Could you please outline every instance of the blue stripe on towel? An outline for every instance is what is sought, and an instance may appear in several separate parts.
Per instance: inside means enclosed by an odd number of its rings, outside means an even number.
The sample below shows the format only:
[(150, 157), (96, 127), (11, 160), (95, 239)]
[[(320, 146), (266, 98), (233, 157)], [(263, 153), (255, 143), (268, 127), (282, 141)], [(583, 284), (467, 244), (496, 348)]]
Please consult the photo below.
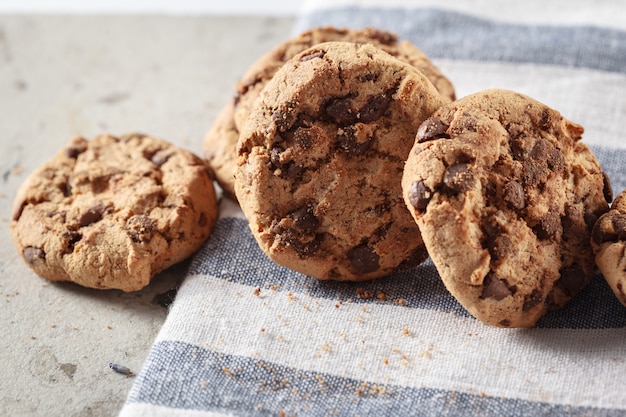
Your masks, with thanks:
[(623, 411), (555, 404), (485, 396), (478, 392), (474, 394), (423, 387), (416, 388), (387, 384), (378, 384), (280, 365), (259, 359), (225, 354), (182, 342), (162, 341), (154, 345), (128, 399), (128, 403), (141, 402), (181, 409), (195, 409), (247, 416), (291, 415), (330, 416), (446, 416), (521, 416), (578, 415), (611, 416), (623, 415)]
[[(364, 282), (349, 282), (321, 281), (276, 264), (263, 253), (251, 234), (246, 220), (239, 218), (228, 218), (220, 220), (204, 248), (194, 258), (188, 273), (195, 275), (206, 275), (245, 285), (264, 288), (277, 287), (281, 290), (308, 294), (314, 297), (360, 303), (377, 303), (400, 304), (407, 308), (434, 309), (469, 317), (469, 313), (451, 296), (442, 283), (433, 264), (430, 260), (414, 269), (393, 274), (385, 278)], [(589, 286), (562, 309), (549, 313), (540, 320), (537, 328), (618, 328), (626, 326), (626, 317), (623, 313), (623, 307), (614, 296), (601, 275), (597, 274)], [(605, 170), (613, 181), (613, 186), (620, 190), (625, 186), (622, 170), (622, 161), (626, 161), (626, 150), (608, 149), (594, 146), (593, 150)]]
[(586, 68), (622, 73), (626, 73), (626, 31), (590, 26), (563, 26), (525, 25), (497, 22), (452, 11), (427, 8), (412, 9), (396, 8), (367, 8), (347, 7), (313, 12), (300, 20), (297, 31), (303, 31), (310, 27), (330, 25), (345, 26), (347, 21), (352, 28), (371, 26), (396, 32), (401, 38), (411, 40), (430, 57), (463, 60), (530, 63)]

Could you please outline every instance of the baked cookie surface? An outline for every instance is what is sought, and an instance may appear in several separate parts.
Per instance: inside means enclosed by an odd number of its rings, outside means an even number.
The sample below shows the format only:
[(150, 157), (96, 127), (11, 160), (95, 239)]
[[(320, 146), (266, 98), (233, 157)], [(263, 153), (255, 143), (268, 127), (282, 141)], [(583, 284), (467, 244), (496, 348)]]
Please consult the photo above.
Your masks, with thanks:
[(626, 306), (626, 191), (622, 191), (613, 202), (611, 206), (611, 210), (600, 217), (593, 228), (592, 239), (591, 243), (595, 254), (596, 263), (607, 282), (620, 302)]
[(418, 229), (403, 202), (400, 184), (403, 166), (420, 123), (444, 103), (442, 98), (422, 74), (413, 67), (370, 45), (338, 42), (330, 42), (315, 46), (297, 55), (280, 69), (263, 90), (241, 134), (235, 188), (240, 205), (261, 248), (278, 264), (321, 279), (363, 280), (384, 276), (399, 268), (417, 265), (427, 257)]
[(265, 85), (283, 65), (287, 61), (297, 54), (317, 44), (332, 41), (343, 41), (373, 45), (420, 70), (435, 86), (445, 100), (452, 101), (456, 97), (453, 85), (419, 48), (407, 41), (400, 41), (396, 35), (389, 32), (370, 28), (359, 30), (328, 27), (322, 27), (307, 31), (278, 45), (256, 60), (237, 83), (235, 98), (225, 105), (205, 136), (203, 143), (204, 155), (215, 174), (216, 180), (230, 197), (234, 197), (233, 190), (234, 186), (233, 171), (237, 159), (236, 146), (239, 134), (248, 117), (251, 107)]
[(420, 126), (415, 145), (407, 160), (402, 182), (404, 198), (418, 225), (427, 248), (447, 288), (472, 315), (486, 323), (503, 327), (531, 327), (547, 310), (559, 308), (589, 283), (594, 271), (593, 255), (589, 241), (591, 229), (598, 217), (607, 211), (611, 195), (610, 185), (593, 154), (581, 141), (582, 127), (565, 119), (556, 111), (526, 96), (506, 90), (486, 90), (445, 105)]
[(27, 265), (40, 276), (53, 281), (72, 281), (87, 287), (103, 289), (139, 290), (148, 284), (153, 275), (191, 255), (210, 234), (217, 217), (217, 208), (214, 187), (207, 167), (199, 157), (161, 140), (138, 134), (117, 137), (102, 135), (90, 140), (79, 137), (73, 139), (54, 157), (31, 174), (19, 189), (14, 204), (11, 226), (13, 240)]

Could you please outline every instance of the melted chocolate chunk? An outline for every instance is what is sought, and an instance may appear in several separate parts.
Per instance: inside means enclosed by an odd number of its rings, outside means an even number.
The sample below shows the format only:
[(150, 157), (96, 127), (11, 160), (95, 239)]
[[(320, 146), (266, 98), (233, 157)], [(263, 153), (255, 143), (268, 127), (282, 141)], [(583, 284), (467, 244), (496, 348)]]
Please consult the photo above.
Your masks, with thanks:
[(340, 134), (338, 134), (336, 138), (337, 144), (338, 149), (343, 152), (347, 154), (348, 156), (353, 157), (364, 155), (372, 146), (373, 138), (369, 136), (365, 142), (358, 142), (354, 134), (354, 129), (350, 126), (342, 129)]
[(351, 97), (346, 97), (344, 98), (340, 98), (332, 99), (325, 107), (325, 112), (337, 125), (342, 126), (347, 126), (353, 124), (357, 121), (357, 113), (352, 109), (351, 104), (352, 102)]
[(421, 181), (416, 181), (411, 184), (411, 188), (409, 192), (409, 200), (412, 205), (419, 210), (425, 210), (433, 194), (431, 190)]
[(524, 209), (525, 205), (525, 194), (523, 188), (517, 181), (513, 180), (506, 183), (503, 189), (503, 198), (510, 208), (518, 210)]
[(30, 246), (24, 248), (23, 253), (24, 258), (28, 264), (33, 264), (39, 260), (41, 260), (45, 259), (45, 253), (42, 249)]
[[(282, 109), (278, 109), (273, 112), (271, 117), (277, 128), (281, 132), (285, 132), (289, 130), (297, 119), (297, 114), (295, 117), (291, 111)], [(288, 102), (287, 109), (291, 108)]]
[(68, 230), (62, 234), (62, 237), (65, 241), (66, 249), (65, 247), (64, 253), (67, 254), (72, 253), (74, 250), (75, 244), (83, 238), (82, 234), (77, 231), (73, 230)]
[(359, 113), (359, 120), (364, 123), (369, 123), (377, 120), (382, 117), (389, 107), (392, 100), (391, 94), (380, 94), (371, 97), (367, 102), (361, 109)]
[(97, 205), (90, 208), (79, 216), (78, 223), (80, 227), (85, 227), (101, 220), (103, 216), (106, 211), (106, 207), (102, 204)]
[(363, 274), (376, 271), (379, 269), (379, 255), (375, 252), (367, 244), (363, 244), (351, 249), (348, 253), (348, 258), (351, 264), (358, 273), (363, 273)]
[(447, 168), (444, 174), (443, 183), (450, 189), (458, 193), (462, 193), (467, 191), (474, 185), (474, 178), (472, 173), (469, 169), (469, 165), (465, 163), (458, 163)]
[(317, 228), (319, 224), (319, 219), (315, 216), (314, 211), (314, 207), (310, 205), (306, 205), (288, 215), (288, 217), (292, 219), (294, 225), (299, 229), (306, 233), (313, 233)]
[(422, 123), (419, 128), (417, 134), (417, 141), (420, 143), (439, 138), (451, 138), (447, 133), (448, 126), (443, 123), (439, 118), (435, 117), (431, 117)]
[(485, 276), (483, 283), (483, 290), (480, 296), (480, 299), (493, 298), (497, 301), (500, 301), (508, 296), (512, 295), (512, 292), (507, 285), (506, 281), (499, 278), (492, 272), (491, 272)]

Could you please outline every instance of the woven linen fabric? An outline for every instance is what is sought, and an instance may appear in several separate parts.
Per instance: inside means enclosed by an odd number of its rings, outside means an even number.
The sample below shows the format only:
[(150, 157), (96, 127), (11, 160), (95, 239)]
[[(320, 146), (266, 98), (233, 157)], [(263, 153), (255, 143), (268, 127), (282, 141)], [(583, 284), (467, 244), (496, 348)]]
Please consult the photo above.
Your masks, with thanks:
[[(487, 326), (470, 316), (444, 288), (430, 260), (414, 269), (369, 282), (351, 283), (320, 281), (276, 265), (259, 249), (238, 206), (223, 198), (216, 230), (193, 260), (164, 325), (152, 347), (121, 412), (121, 416), (531, 416), (544, 415), (603, 416), (626, 415), (626, 309), (617, 300), (599, 273), (590, 285), (562, 309), (546, 314), (533, 329), (504, 329)], [(307, 2), (294, 27), (294, 34), (315, 26), (374, 27), (390, 30), (424, 50), (455, 85), (459, 97), (487, 88), (507, 88), (529, 95), (560, 111), (565, 117), (586, 127), (583, 141), (592, 148), (612, 182), (615, 195), (626, 188), (626, 9), (617, 1), (592, 1), (588, 0), (503, 2), (498, 0), (466, 1), (355, 1), (336, 0)]]

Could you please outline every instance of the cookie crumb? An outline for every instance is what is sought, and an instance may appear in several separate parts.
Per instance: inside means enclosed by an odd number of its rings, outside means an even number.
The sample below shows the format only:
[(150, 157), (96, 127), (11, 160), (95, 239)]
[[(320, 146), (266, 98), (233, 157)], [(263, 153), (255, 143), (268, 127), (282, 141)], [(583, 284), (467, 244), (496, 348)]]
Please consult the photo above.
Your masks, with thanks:
[(258, 288), (255, 288), (254, 292), (253, 292), (255, 296), (259, 296), (261, 292), (261, 291), (260, 287), (256, 287)]
[(359, 287), (356, 291), (357, 297), (361, 299), (369, 299), (373, 297), (373, 296), (372, 292), (368, 290), (364, 290), (363, 288)]
[(406, 305), (406, 300), (404, 299), (397, 299), (395, 302), (396, 305), (400, 305), (402, 306)]

